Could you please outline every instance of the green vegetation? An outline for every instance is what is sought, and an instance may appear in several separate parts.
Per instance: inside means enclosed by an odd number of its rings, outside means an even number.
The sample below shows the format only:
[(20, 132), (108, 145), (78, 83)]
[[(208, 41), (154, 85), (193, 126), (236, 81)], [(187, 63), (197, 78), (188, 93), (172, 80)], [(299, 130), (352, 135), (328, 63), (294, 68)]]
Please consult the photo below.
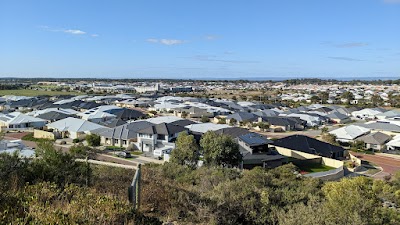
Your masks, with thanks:
[(199, 147), (196, 142), (193, 135), (189, 135), (185, 132), (181, 132), (178, 136), (175, 149), (171, 152), (171, 162), (173, 162), (182, 165), (186, 165), (192, 168), (195, 168), (199, 159)]
[[(50, 142), (39, 144), (37, 151), (39, 157), (31, 161), (20, 158), (16, 155), (0, 154), (0, 224), (162, 224), (156, 219), (143, 216), (132, 210), (132, 206), (127, 200), (127, 187), (132, 180), (135, 171), (117, 168), (98, 166), (91, 166), (89, 172), (86, 165), (75, 161), (75, 156), (56, 150)], [(91, 178), (90, 186), (86, 181), (87, 175)]]
[(100, 146), (101, 139), (99, 135), (95, 134), (89, 134), (88, 136), (87, 134), (85, 138), (89, 146), (95, 147)]
[(177, 222), (174, 224), (262, 224), (295, 225), (301, 224), (314, 225), (354, 224), (358, 225), (379, 224), (400, 224), (400, 215), (398, 209), (383, 207), (383, 200), (396, 204), (400, 204), (400, 173), (391, 181), (373, 180), (365, 177), (345, 178), (336, 182), (323, 182), (314, 178), (298, 177), (294, 172), (297, 168), (290, 164), (270, 170), (258, 168), (241, 172), (234, 169), (219, 167), (204, 167), (194, 170), (188, 167), (172, 163), (161, 165), (144, 165), (142, 174), (143, 186), (141, 211), (146, 215), (160, 218), (166, 222)]
[(231, 136), (226, 135), (222, 134), (218, 134), (212, 131), (207, 131), (202, 137), (200, 141), (201, 152), (204, 158), (204, 164), (211, 166), (236, 167), (242, 162), (242, 155), (239, 150), (239, 145), (235, 142)]
[(322, 172), (331, 170), (335, 168), (320, 164), (312, 163), (313, 164), (309, 163), (308, 164), (298, 165), (299, 170), (302, 171), (309, 173)]
[(106, 146), (106, 150), (117, 151), (122, 151), (126, 149), (124, 147), (114, 146)]
[(76, 92), (67, 91), (69, 92), (60, 91), (50, 91), (40, 90), (22, 89), (16, 89), (12, 90), (0, 90), (0, 96), (6, 95), (10, 95), (29, 96), (35, 96), (46, 95), (50, 96), (61, 95), (78, 95), (81, 93)]

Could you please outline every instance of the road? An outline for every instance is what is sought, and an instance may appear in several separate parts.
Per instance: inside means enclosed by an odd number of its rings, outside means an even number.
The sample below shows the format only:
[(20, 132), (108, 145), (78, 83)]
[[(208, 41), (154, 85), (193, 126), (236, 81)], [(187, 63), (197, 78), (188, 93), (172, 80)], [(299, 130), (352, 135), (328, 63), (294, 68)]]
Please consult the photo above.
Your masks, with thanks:
[(376, 175), (381, 176), (388, 175), (392, 175), (397, 172), (400, 171), (400, 159), (395, 158), (382, 155), (374, 154), (376, 155), (365, 154), (357, 152), (352, 152), (350, 153), (361, 159), (370, 162), (379, 166), (383, 168), (383, 173), (379, 174)]

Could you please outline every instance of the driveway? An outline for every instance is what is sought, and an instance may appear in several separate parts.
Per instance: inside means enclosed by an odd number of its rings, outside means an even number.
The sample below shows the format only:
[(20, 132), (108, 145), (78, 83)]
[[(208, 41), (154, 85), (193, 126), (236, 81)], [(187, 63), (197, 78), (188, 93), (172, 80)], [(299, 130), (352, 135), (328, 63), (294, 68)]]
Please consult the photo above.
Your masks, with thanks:
[(383, 176), (386, 175), (392, 175), (397, 172), (400, 171), (400, 159), (395, 158), (376, 154), (375, 155), (365, 154), (357, 152), (352, 152), (350, 153), (361, 159), (370, 162), (379, 166), (383, 169), (382, 174), (378, 173), (377, 175)]

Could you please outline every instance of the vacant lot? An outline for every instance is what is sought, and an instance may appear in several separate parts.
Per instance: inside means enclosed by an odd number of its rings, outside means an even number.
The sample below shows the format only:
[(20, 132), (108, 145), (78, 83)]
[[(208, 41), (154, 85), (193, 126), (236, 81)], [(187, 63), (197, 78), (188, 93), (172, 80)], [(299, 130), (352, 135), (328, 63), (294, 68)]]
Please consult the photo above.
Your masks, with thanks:
[(16, 90), (0, 90), (0, 96), (9, 95), (28, 96), (32, 96), (47, 95), (51, 96), (58, 95), (79, 95), (79, 93), (77, 92), (72, 92), (54, 91), (35, 90), (25, 89), (20, 89)]

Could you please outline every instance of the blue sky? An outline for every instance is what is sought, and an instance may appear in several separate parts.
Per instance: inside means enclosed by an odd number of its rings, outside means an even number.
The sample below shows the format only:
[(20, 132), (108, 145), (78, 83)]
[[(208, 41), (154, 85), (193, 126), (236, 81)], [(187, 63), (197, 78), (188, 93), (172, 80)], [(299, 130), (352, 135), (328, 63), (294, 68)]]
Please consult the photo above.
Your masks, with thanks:
[(22, 1), (18, 0), (0, 0), (0, 76), (32, 77), (163, 78), (235, 78), (258, 77), (321, 77), (326, 78), (375, 76), (389, 77), (400, 77), (400, 0), (253, 0), (249, 1), (207, 0), (141, 0), (118, 1), (88, 0), (68, 0), (63, 1), (45, 0)]

